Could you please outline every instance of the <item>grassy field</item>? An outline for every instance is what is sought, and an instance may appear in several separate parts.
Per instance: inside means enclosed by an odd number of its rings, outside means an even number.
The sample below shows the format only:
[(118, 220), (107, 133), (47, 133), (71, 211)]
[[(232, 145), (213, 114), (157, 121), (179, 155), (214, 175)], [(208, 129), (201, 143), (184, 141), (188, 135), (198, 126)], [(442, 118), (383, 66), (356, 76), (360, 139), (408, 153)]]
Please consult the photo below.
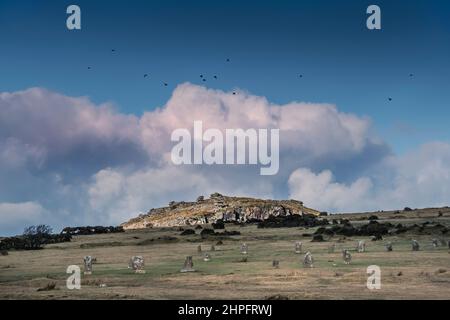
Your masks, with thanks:
[[(354, 237), (339, 241), (339, 236), (322, 243), (310, 242), (311, 238), (302, 236), (306, 233), (313, 233), (315, 229), (292, 228), (272, 229), (257, 229), (255, 225), (243, 226), (227, 226), (228, 230), (240, 231), (241, 235), (227, 238), (210, 253), (212, 261), (204, 262), (201, 254), (197, 253), (197, 246), (202, 245), (203, 252), (208, 252), (217, 239), (202, 240), (199, 235), (182, 236), (177, 229), (152, 229), (132, 231), (116, 234), (74, 237), (71, 243), (51, 245), (40, 251), (11, 251), (8, 256), (0, 256), (0, 299), (265, 299), (278, 295), (298, 299), (450, 299), (450, 254), (447, 246), (432, 248), (431, 243), (432, 236), (405, 235), (388, 237), (381, 241), (373, 242), (368, 238)], [(66, 268), (70, 265), (83, 266), (83, 258), (86, 254), (98, 258), (91, 275), (82, 277), (82, 290), (67, 290), (66, 285)], [(421, 223), (425, 221), (437, 221), (450, 226), (450, 216), (448, 212), (439, 218), (433, 211), (420, 214), (384, 213), (379, 216), (393, 223)], [(368, 290), (366, 268), (370, 265), (378, 265), (381, 269), (382, 290)], [(304, 254), (294, 254), (294, 241), (303, 241), (303, 252), (311, 251), (315, 260), (314, 268), (304, 268), (301, 262)], [(145, 259), (146, 274), (134, 274), (128, 267), (129, 258), (134, 255), (142, 255)], [(187, 255), (193, 256), (195, 273), (180, 273), (184, 260)], [(344, 265), (340, 251), (345, 248), (351, 250), (353, 260), (350, 265)], [(240, 245), (243, 241), (249, 245), (248, 262), (241, 262)], [(366, 223), (367, 215), (346, 215), (354, 223)], [(366, 239), (366, 253), (357, 253), (355, 247), (359, 239)], [(412, 252), (410, 242), (413, 237), (421, 243), (420, 252)], [(385, 252), (384, 245), (386, 241), (392, 241), (394, 252)], [(56, 283), (55, 289), (48, 291), (37, 291), (51, 283)], [(328, 248), (332, 243), (336, 243), (336, 253), (328, 253)], [(274, 269), (271, 264), (274, 259), (280, 261), (280, 269)], [(157, 240), (163, 236), (177, 237), (175, 241)]]

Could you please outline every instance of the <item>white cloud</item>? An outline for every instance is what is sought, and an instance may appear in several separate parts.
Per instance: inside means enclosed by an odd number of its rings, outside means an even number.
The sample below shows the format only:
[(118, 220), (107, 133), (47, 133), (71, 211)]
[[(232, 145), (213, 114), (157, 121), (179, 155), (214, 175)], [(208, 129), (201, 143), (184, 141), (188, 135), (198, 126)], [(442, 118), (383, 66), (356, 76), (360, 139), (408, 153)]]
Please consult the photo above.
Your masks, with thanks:
[(150, 153), (167, 151), (170, 146), (167, 142), (173, 129), (184, 128), (191, 129), (195, 120), (202, 120), (205, 129), (212, 128), (224, 130), (228, 128), (276, 128), (281, 130), (281, 148), (285, 151), (296, 151), (298, 155), (310, 158), (333, 156), (348, 158), (364, 150), (369, 144), (381, 144), (370, 133), (370, 121), (365, 118), (339, 112), (335, 106), (327, 104), (291, 103), (284, 105), (271, 104), (267, 99), (242, 92), (236, 95), (218, 90), (207, 89), (203, 87), (185, 83), (176, 88), (171, 98), (163, 108), (156, 111), (146, 112), (140, 120), (143, 144)]
[(33, 202), (25, 202), (21, 203), (0, 203), (0, 232), (6, 233), (10, 233), (12, 229), (18, 232), (22, 231), (25, 226), (37, 223), (41, 220), (46, 211), (39, 203)]
[(373, 186), (372, 182), (368, 177), (363, 177), (348, 185), (335, 182), (332, 172), (328, 170), (323, 171), (318, 174), (313, 173), (310, 169), (302, 168), (293, 172), (289, 178), (290, 194), (290, 198), (301, 199), (308, 205), (322, 210), (326, 210), (334, 212), (338, 211), (357, 211), (369, 207), (373, 204), (370, 200), (370, 193)]
[(450, 144), (444, 143), (429, 143), (403, 156), (393, 156), (387, 157), (379, 163), (377, 169), (371, 172), (369, 176), (363, 176), (349, 184), (335, 182), (332, 172), (327, 170), (316, 174), (310, 170), (304, 168), (294, 171), (289, 178), (290, 196), (303, 200), (311, 206), (334, 212), (344, 212), (366, 210), (371, 211), (376, 210), (399, 209), (406, 206), (417, 207), (448, 206), (450, 197)]

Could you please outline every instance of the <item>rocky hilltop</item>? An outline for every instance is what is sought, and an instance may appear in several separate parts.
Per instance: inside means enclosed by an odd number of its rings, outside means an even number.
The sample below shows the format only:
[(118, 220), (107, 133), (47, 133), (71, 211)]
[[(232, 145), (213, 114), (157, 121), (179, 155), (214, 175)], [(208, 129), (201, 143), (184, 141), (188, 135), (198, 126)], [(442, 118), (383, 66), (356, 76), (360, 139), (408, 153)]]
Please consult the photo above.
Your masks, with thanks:
[(167, 207), (152, 209), (146, 214), (141, 215), (126, 222), (121, 225), (124, 229), (137, 229), (157, 227), (166, 227), (207, 224), (220, 221), (227, 222), (240, 222), (263, 221), (271, 217), (284, 217), (294, 215), (304, 215), (308, 214), (317, 216), (321, 213), (316, 210), (305, 207), (302, 202), (295, 200), (268, 200), (240, 197), (230, 197), (222, 195), (218, 193), (214, 193), (207, 200), (202, 196), (198, 197), (196, 202), (170, 202)]

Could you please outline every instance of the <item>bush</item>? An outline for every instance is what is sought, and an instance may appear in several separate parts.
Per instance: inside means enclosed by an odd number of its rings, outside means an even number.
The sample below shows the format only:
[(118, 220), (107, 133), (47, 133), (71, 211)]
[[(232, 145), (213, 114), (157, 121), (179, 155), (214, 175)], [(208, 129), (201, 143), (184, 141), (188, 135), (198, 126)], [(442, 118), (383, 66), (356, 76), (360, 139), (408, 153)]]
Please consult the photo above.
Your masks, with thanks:
[(4, 238), (0, 241), (0, 250), (35, 250), (42, 249), (43, 245), (47, 244), (51, 244), (71, 241), (71, 235), (65, 234), (51, 234), (52, 228), (46, 225), (40, 225), (34, 226), (27, 227), (24, 231), (23, 235), (14, 237)]
[(414, 210), (410, 209), (412, 208), (406, 207), (405, 207), (404, 210), (405, 211), (409, 212)]
[(184, 236), (189, 235), (195, 235), (195, 231), (191, 229), (187, 229), (183, 231), (180, 235)]
[(201, 236), (204, 237), (210, 235), (214, 235), (215, 233), (213, 229), (203, 229), (200, 233)]
[(48, 239), (51, 238), (52, 228), (47, 225), (39, 225), (35, 226), (31, 226), (24, 229), (23, 236), (25, 241), (24, 244), (24, 250), (36, 250), (41, 249), (44, 244), (46, 244)]
[(313, 242), (323, 242), (325, 241), (322, 235), (321, 234), (317, 234), (315, 235), (314, 235), (312, 240), (310, 241)]
[(212, 223), (213, 230), (214, 229), (218, 229), (216, 230), (225, 229), (225, 225), (223, 221), (221, 220), (217, 220), (216, 223)]

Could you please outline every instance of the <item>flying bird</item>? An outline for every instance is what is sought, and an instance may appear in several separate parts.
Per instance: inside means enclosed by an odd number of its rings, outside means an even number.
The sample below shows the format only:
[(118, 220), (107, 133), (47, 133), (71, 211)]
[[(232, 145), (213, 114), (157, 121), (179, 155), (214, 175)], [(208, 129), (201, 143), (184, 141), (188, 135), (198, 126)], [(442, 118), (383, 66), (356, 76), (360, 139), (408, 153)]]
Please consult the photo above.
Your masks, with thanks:
[(200, 78), (203, 78), (203, 75), (200, 75)]
[(390, 97), (387, 99), (390, 101), (394, 100)]
[(148, 76), (148, 74), (144, 74), (144, 78), (147, 78)]
[(214, 77), (213, 75), (214, 79), (218, 79), (218, 78), (215, 74)]
[(304, 76), (301, 74), (298, 76), (301, 78)]
[(89, 70), (91, 70), (91, 67), (89, 66), (86, 68)]
[(167, 87), (169, 85), (166, 83), (162, 83), (165, 84), (163, 85)]
[(228, 58), (227, 57), (226, 62), (230, 62), (230, 59)]

